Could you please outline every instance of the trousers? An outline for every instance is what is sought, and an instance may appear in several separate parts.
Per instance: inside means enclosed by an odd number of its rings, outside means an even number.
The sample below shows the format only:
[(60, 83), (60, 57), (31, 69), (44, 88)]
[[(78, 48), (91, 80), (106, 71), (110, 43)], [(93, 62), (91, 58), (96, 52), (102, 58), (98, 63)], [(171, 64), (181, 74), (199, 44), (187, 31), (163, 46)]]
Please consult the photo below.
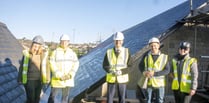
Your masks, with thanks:
[(41, 81), (39, 80), (28, 80), (26, 84), (24, 85), (26, 90), (27, 98), (27, 103), (39, 103), (41, 90), (42, 88)]
[(69, 93), (70, 87), (60, 88), (55, 88), (53, 87), (51, 91), (51, 96), (49, 101), (51, 102), (49, 103), (68, 103), (69, 101)]
[(126, 89), (126, 84), (122, 83), (108, 83), (107, 99), (107, 103), (113, 103), (113, 99), (115, 94), (116, 88), (117, 88), (118, 93), (119, 103), (125, 103)]
[(188, 93), (184, 93), (179, 90), (174, 90), (173, 93), (174, 91), (175, 102), (178, 103), (190, 103), (192, 96), (191, 97)]

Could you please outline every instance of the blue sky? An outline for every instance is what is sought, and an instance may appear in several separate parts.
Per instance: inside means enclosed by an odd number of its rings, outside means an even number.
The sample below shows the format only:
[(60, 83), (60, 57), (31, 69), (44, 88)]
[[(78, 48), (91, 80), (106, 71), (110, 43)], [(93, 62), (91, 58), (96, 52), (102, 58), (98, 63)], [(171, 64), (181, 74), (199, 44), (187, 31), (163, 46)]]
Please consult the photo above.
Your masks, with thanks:
[(59, 37), (63, 34), (68, 34), (70, 37), (72, 43), (84, 43), (95, 42), (101, 39), (103, 41), (109, 37), (117, 31), (122, 31), (127, 29), (146, 20), (180, 4), (187, 0), (0, 0), (0, 22), (5, 23), (14, 36), (19, 39), (25, 37), (31, 39), (36, 35), (42, 35), (45, 41), (52, 41), (59, 42)]

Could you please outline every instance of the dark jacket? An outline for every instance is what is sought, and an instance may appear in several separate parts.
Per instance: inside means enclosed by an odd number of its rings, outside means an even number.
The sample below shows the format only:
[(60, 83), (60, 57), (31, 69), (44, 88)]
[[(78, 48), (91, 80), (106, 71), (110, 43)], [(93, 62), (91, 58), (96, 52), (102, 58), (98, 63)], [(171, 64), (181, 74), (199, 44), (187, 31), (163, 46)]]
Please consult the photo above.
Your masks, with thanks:
[[(41, 65), (40, 63), (40, 68), (35, 68), (31, 69), (30, 67), (31, 61), (31, 57), (29, 60), (28, 72), (27, 75), (28, 73), (27, 79), (30, 80), (41, 80), (42, 82), (42, 75), (41, 77), (42, 70)], [(18, 82), (22, 83), (22, 77), (23, 67), (24, 61), (24, 57), (23, 55), (19, 69), (18, 76)], [(50, 83), (50, 69), (48, 63), (48, 59), (47, 59), (46, 63), (46, 67), (47, 71), (46, 69), (47, 74), (47, 78), (49, 81)], [(44, 53), (39, 57), (41, 57), (40, 61), (42, 64), (42, 59), (44, 58), (41, 58), (45, 56), (43, 55), (47, 55), (49, 54), (44, 54)]]

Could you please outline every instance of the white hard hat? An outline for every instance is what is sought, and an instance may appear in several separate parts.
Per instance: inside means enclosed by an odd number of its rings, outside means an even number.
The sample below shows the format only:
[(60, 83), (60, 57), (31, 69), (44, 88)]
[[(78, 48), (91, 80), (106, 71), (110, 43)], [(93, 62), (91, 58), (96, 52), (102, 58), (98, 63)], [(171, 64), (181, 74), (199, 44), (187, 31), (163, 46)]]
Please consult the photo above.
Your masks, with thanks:
[(68, 35), (64, 34), (60, 37), (60, 41), (63, 40), (70, 40)]
[(113, 37), (113, 40), (123, 40), (124, 38), (124, 36), (122, 32), (116, 32)]
[(150, 39), (148, 43), (150, 44), (151, 43), (155, 43), (153, 42), (158, 43), (160, 44), (160, 42), (158, 38), (154, 37)]
[(44, 40), (43, 40), (42, 36), (38, 35), (34, 37), (32, 41), (33, 43), (37, 43), (43, 45), (44, 44)]

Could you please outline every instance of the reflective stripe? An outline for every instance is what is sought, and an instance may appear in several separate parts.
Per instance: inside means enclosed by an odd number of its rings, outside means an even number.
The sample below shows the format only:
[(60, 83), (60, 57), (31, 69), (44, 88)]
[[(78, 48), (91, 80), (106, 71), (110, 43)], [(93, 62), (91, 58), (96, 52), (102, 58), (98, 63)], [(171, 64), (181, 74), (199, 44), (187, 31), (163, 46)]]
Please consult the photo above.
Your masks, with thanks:
[(115, 68), (113, 67), (118, 68), (127, 68), (127, 65), (119, 64), (115, 65), (111, 65), (111, 68)]
[(27, 74), (27, 71), (24, 71), (21, 73), (26, 74)]
[(188, 78), (191, 78), (191, 74), (190, 69), (191, 69), (190, 67), (193, 62), (197, 60), (194, 58), (186, 57), (183, 66), (182, 70), (183, 69), (181, 77), (181, 81), (179, 85), (178, 78), (177, 65), (177, 61), (174, 59), (172, 60), (174, 75), (175, 78), (173, 79), (172, 86), (172, 90), (178, 90), (180, 86), (180, 91), (182, 92), (189, 93), (191, 87), (191, 83), (192, 81)]
[[(28, 64), (23, 64), (23, 67), (28, 67)], [(26, 58), (25, 57), (25, 59), (26, 59)]]
[[(152, 71), (157, 72), (162, 71), (165, 67), (166, 64), (168, 60), (168, 56), (164, 54), (160, 54), (156, 61), (154, 62), (153, 58), (152, 57), (151, 53), (148, 53), (148, 57), (147, 55), (144, 60), (145, 66), (145, 70), (148, 71)], [(151, 78), (150, 78), (148, 82), (148, 85), (150, 85), (154, 87), (164, 87), (165, 85), (165, 76), (161, 76), (155, 77), (155, 76)]]
[[(128, 49), (123, 47), (122, 46), (120, 54), (119, 54), (117, 58), (114, 51), (114, 48), (110, 49), (107, 50), (107, 56), (110, 67), (111, 67), (110, 70), (114, 71), (124, 69), (128, 68), (127, 67), (128, 57), (129, 53), (128, 55)], [(111, 73), (107, 73), (106, 77), (106, 81), (110, 83), (115, 83), (117, 79), (118, 84), (119, 83), (124, 83), (128, 82), (129, 78), (128, 79), (128, 74), (124, 74), (119, 76), (112, 75)]]
[(41, 67), (41, 71), (42, 75), (41, 73), (42, 78), (42, 82), (45, 83), (49, 83), (50, 81), (50, 72), (48, 67), (47, 69), (47, 63), (48, 55), (48, 51), (46, 51), (43, 56), (42, 61)]
[(178, 80), (178, 78), (174, 78), (173, 80)]
[[(76, 54), (72, 49), (68, 48), (65, 51), (63, 48), (59, 47), (57, 48), (55, 48), (57, 49), (53, 51), (50, 57), (50, 64), (52, 76), (51, 77), (51, 86), (54, 87), (67, 87), (65, 86), (73, 87), (74, 85), (74, 79), (76, 71), (78, 70), (79, 62)], [(71, 78), (67, 80), (62, 81), (61, 79), (60, 81), (60, 77), (66, 74), (70, 74), (71, 76)]]
[(57, 59), (54, 61), (59, 62), (78, 62), (76, 60), (72, 59)]
[(182, 82), (191, 83), (191, 80), (182, 79)]
[(27, 83), (27, 74), (28, 70), (29, 58), (29, 52), (26, 50), (24, 50), (23, 53), (24, 57), (23, 64), (22, 79), (22, 83), (25, 84)]

